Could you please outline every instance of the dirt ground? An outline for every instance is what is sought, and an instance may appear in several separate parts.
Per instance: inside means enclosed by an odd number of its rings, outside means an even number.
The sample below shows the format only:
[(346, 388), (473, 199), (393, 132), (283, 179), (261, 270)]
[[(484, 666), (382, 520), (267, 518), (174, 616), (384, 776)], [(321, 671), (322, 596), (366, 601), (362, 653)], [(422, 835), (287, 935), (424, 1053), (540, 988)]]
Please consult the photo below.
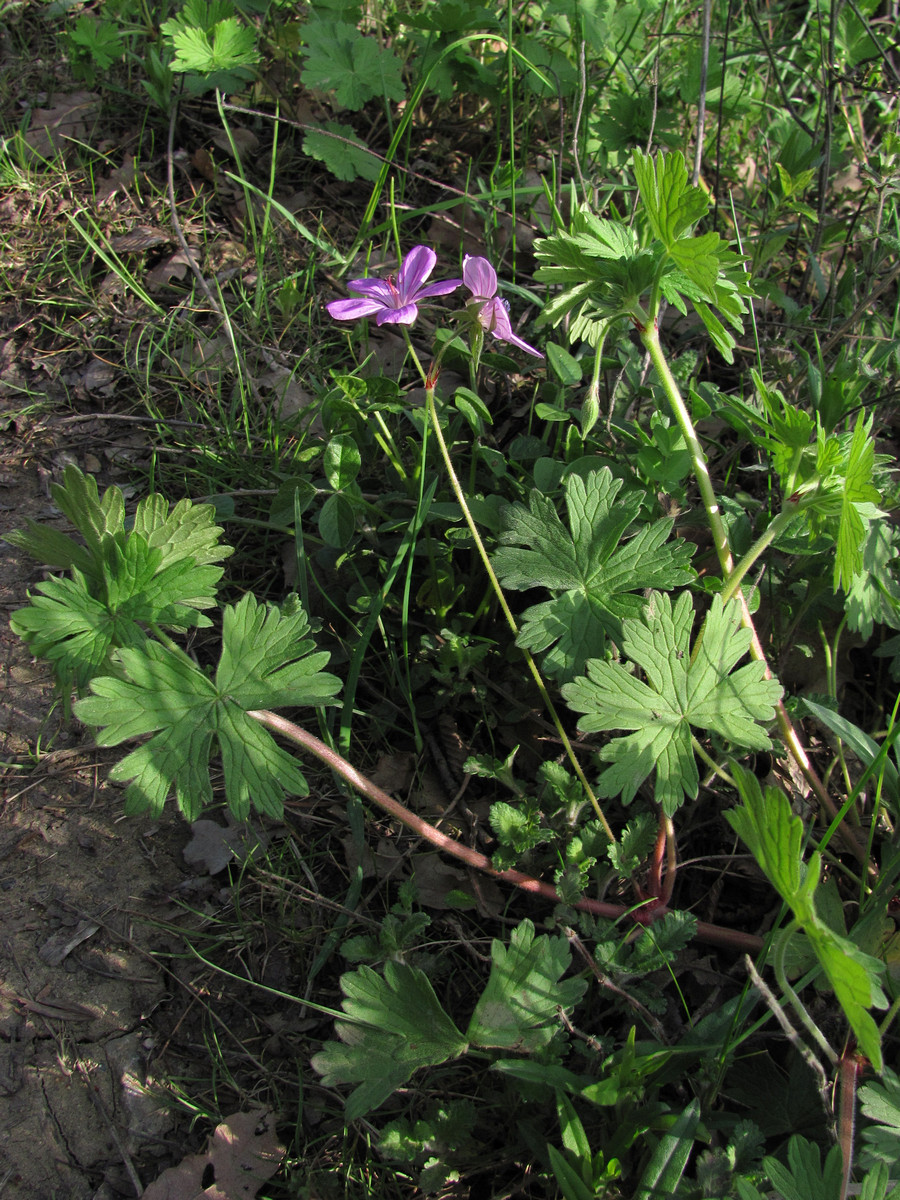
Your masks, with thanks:
[[(105, 759), (77, 723), (63, 720), (46, 666), (36, 663), (9, 628), (9, 615), (26, 602), (26, 591), (43, 577), (42, 567), (5, 542), (0, 542), (0, 1025), (0, 1197), (4, 1200), (105, 1200), (134, 1195), (185, 1152), (174, 1108), (154, 1095), (154, 1068), (166, 1050), (158, 1021), (178, 992), (163, 957), (173, 944), (173, 935), (155, 923), (178, 919), (177, 890), (190, 873), (181, 854), (191, 831), (173, 816), (159, 823), (122, 817), (120, 793), (105, 783)], [(54, 517), (48, 487), (68, 455), (85, 467), (84, 439), (74, 438), (80, 452), (70, 453), (76, 427), (62, 420), (10, 417), (15, 399), (0, 395), (0, 534), (23, 525), (26, 517), (41, 521)]]

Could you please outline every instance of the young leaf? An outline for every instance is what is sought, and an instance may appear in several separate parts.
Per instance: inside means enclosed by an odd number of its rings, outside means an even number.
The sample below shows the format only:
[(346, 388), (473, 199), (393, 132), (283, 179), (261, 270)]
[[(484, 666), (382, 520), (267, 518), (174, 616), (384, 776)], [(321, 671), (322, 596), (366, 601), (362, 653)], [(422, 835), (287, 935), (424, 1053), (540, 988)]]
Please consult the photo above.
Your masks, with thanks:
[(881, 1040), (877, 1025), (868, 1010), (885, 1002), (878, 980), (885, 964), (863, 952), (855, 943), (828, 927), (815, 910), (814, 894), (821, 874), (821, 857), (816, 851), (804, 867), (801, 846), (804, 835), (801, 819), (793, 815), (786, 795), (778, 789), (768, 787), (765, 793), (752, 773), (734, 764), (733, 773), (743, 801), (741, 808), (725, 812), (725, 817), (745, 842), (776, 889), (793, 911), (819, 961), (856, 1037), (861, 1049), (880, 1072), (882, 1063)]
[(607, 467), (583, 477), (571, 474), (564, 483), (569, 529), (564, 526), (551, 501), (534, 489), (528, 508), (516, 503), (503, 511), (502, 547), (492, 556), (495, 569), (504, 587), (522, 591), (540, 585), (560, 594), (553, 599), (525, 610), (518, 643), (536, 652), (550, 649), (542, 664), (549, 674), (569, 680), (583, 671), (588, 658), (602, 654), (607, 636), (619, 640), (624, 618), (639, 616), (644, 603), (643, 588), (667, 589), (687, 584), (693, 576), (688, 564), (693, 548), (681, 540), (665, 546), (673, 521), (663, 519), (641, 529), (628, 541), (622, 539), (637, 517), (641, 498), (635, 494), (618, 499), (622, 484)]
[(159, 814), (173, 785), (180, 810), (193, 822), (213, 799), (208, 766), (214, 738), (222, 754), (227, 804), (240, 821), (249, 815), (251, 801), (257, 810), (280, 817), (284, 793), (303, 795), (309, 790), (296, 760), (276, 744), (266, 729), (246, 713), (264, 707), (327, 704), (340, 687), (339, 679), (322, 671), (329, 654), (310, 654), (313, 642), (304, 639), (310, 625), (301, 608), (286, 614), (258, 604), (249, 593), (238, 604), (225, 609), (221, 658), (214, 681), (178, 651), (149, 641), (139, 649), (121, 649), (117, 656), (126, 678), (98, 677), (91, 682), (92, 695), (77, 703), (74, 711), (84, 723), (104, 727), (97, 735), (98, 745), (113, 745), (149, 733), (154, 735), (115, 766), (109, 778), (130, 783), (126, 791), (126, 811)]
[[(863, 549), (869, 517), (875, 515), (870, 507), (880, 501), (880, 492), (871, 484), (875, 455), (874, 441), (869, 435), (874, 417), (870, 416), (867, 422), (861, 414), (855, 428), (846, 464), (838, 533), (833, 587), (836, 593), (842, 585), (847, 588), (863, 568)], [(867, 508), (866, 521), (861, 515)]]
[(715, 596), (705, 622), (700, 646), (691, 662), (690, 639), (693, 616), (691, 595), (684, 591), (673, 608), (669, 596), (654, 592), (640, 619), (625, 620), (622, 644), (626, 656), (645, 673), (646, 683), (620, 664), (592, 660), (587, 663), (587, 675), (563, 686), (562, 693), (573, 711), (584, 713), (578, 728), (586, 732), (622, 729), (635, 731), (628, 737), (616, 738), (600, 750), (600, 759), (614, 764), (598, 781), (598, 794), (607, 798), (622, 793), (623, 803), (629, 803), (644, 780), (655, 770), (655, 798), (671, 816), (686, 797), (695, 798), (700, 781), (691, 744), (692, 726), (719, 734), (731, 742), (747, 748), (764, 749), (772, 744), (758, 723), (771, 720), (782, 689), (776, 680), (765, 680), (763, 663), (752, 662), (733, 672), (732, 668), (749, 647), (750, 632), (740, 627), (740, 603), (734, 600), (724, 607), (720, 596)]
[(668, 250), (707, 213), (709, 205), (708, 198), (701, 188), (689, 185), (684, 156), (679, 152), (658, 154), (655, 159), (636, 150), (634, 157), (634, 169), (644, 211), (653, 233)]
[(425, 973), (404, 963), (387, 962), (383, 978), (368, 966), (341, 977), (342, 1007), (348, 1019), (335, 1024), (340, 1043), (330, 1042), (310, 1062), (327, 1086), (345, 1083), (359, 1083), (346, 1102), (346, 1119), (354, 1120), (377, 1108), (420, 1067), (439, 1064), (464, 1054), (468, 1043), (441, 1006)]
[(534, 1052), (547, 1045), (559, 1029), (558, 1010), (570, 1011), (583, 995), (586, 985), (585, 980), (573, 979), (559, 982), (572, 961), (566, 937), (534, 936), (534, 925), (526, 918), (511, 934), (508, 948), (496, 939), (492, 945), (492, 969), (485, 989), (472, 1016), (466, 1035), (468, 1041), (477, 1045), (527, 1053)]

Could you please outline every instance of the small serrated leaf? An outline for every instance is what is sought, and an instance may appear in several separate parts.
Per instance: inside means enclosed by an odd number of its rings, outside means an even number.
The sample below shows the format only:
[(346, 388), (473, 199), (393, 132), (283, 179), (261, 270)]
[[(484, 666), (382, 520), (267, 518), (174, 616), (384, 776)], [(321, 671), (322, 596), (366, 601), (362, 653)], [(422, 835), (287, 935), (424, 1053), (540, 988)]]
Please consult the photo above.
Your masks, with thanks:
[(487, 984), (474, 1012), (467, 1030), (467, 1039), (477, 1045), (531, 1053), (547, 1045), (559, 1029), (558, 1010), (570, 1011), (585, 992), (586, 982), (580, 979), (560, 980), (572, 960), (567, 938), (544, 935), (535, 938), (533, 924), (526, 918), (511, 934), (508, 948), (496, 939), (492, 945), (492, 970)]
[(468, 1043), (441, 1006), (425, 973), (407, 964), (387, 962), (383, 977), (366, 965), (341, 977), (342, 1007), (348, 1019), (336, 1022), (335, 1027), (340, 1043), (330, 1042), (310, 1060), (326, 1086), (347, 1083), (359, 1084), (346, 1102), (347, 1120), (358, 1119), (379, 1106), (418, 1069), (457, 1058), (466, 1051)]

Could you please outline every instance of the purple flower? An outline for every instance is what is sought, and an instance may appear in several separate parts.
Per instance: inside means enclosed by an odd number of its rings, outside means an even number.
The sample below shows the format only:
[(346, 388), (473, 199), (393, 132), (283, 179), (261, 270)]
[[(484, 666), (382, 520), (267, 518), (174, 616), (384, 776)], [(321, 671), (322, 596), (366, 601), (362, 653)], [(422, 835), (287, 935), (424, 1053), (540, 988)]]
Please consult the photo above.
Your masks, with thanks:
[(509, 343), (536, 357), (543, 358), (543, 354), (513, 333), (506, 303), (496, 295), (498, 284), (496, 272), (487, 259), (466, 255), (463, 262), (463, 283), (473, 293), (469, 305), (478, 305), (478, 319), (483, 328), (499, 340)]
[(436, 253), (422, 244), (413, 248), (405, 257), (396, 277), (389, 275), (386, 280), (368, 278), (349, 281), (348, 290), (359, 294), (359, 298), (333, 301), (326, 306), (330, 315), (337, 320), (350, 320), (375, 315), (377, 325), (388, 323), (413, 324), (418, 314), (417, 303), (429, 297), (447, 295), (463, 283), (459, 278), (422, 286), (436, 264)]

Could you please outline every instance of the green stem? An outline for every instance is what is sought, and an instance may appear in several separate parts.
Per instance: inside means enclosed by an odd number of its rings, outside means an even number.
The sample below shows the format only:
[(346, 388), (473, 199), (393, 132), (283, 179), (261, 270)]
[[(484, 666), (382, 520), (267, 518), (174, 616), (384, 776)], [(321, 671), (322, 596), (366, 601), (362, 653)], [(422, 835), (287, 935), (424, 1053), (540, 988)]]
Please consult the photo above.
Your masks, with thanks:
[(728, 576), (722, 588), (722, 599), (725, 604), (736, 595), (742, 580), (753, 565), (765, 550), (788, 526), (795, 518), (800, 510), (800, 505), (787, 500), (783, 509), (770, 523), (764, 532), (751, 547)]
[[(441, 428), (434, 397), (434, 384), (430, 381), (430, 386), (426, 383), (426, 403), (428, 414), (454, 494), (460, 506), (487, 575), (505, 618), (514, 636), (518, 636), (518, 627), (496, 575), (456, 474)], [(535, 682), (547, 711), (555, 727), (574, 770), (601, 824), (611, 843), (615, 845), (616, 839), (580, 764), (535, 662), (529, 651), (523, 650), (526, 663)]]
[(694, 428), (692, 419), (662, 350), (656, 321), (640, 326), (641, 339), (649, 354), (688, 448), (693, 468), (712, 533), (717, 556), (724, 576), (730, 576), (734, 567), (726, 530), (708, 472), (704, 451)]
[(784, 963), (787, 946), (799, 926), (797, 921), (792, 921), (780, 934), (774, 947), (773, 965), (777, 981), (785, 997), (789, 1002), (805, 1028), (833, 1066), (837, 1065), (838, 1057), (800, 1000), (787, 978)]
[[(711, 529), (718, 559), (727, 587), (735, 570), (725, 527), (706, 464), (705, 456), (688, 410), (663, 352), (655, 319), (645, 321), (641, 310), (636, 309), (632, 315), (653, 364), (689, 450), (695, 475)], [(796, 761), (820, 804), (832, 819), (836, 816), (837, 807), (813, 767), (780, 699), (776, 705), (776, 718), (782, 738)], [(772, 677), (767, 658), (758, 635), (744, 593), (738, 587), (736, 595), (741, 604), (741, 624), (751, 632), (750, 654), (752, 658), (764, 664), (767, 677)], [(851, 832), (842, 827), (842, 836), (849, 849), (864, 865), (869, 857)]]

